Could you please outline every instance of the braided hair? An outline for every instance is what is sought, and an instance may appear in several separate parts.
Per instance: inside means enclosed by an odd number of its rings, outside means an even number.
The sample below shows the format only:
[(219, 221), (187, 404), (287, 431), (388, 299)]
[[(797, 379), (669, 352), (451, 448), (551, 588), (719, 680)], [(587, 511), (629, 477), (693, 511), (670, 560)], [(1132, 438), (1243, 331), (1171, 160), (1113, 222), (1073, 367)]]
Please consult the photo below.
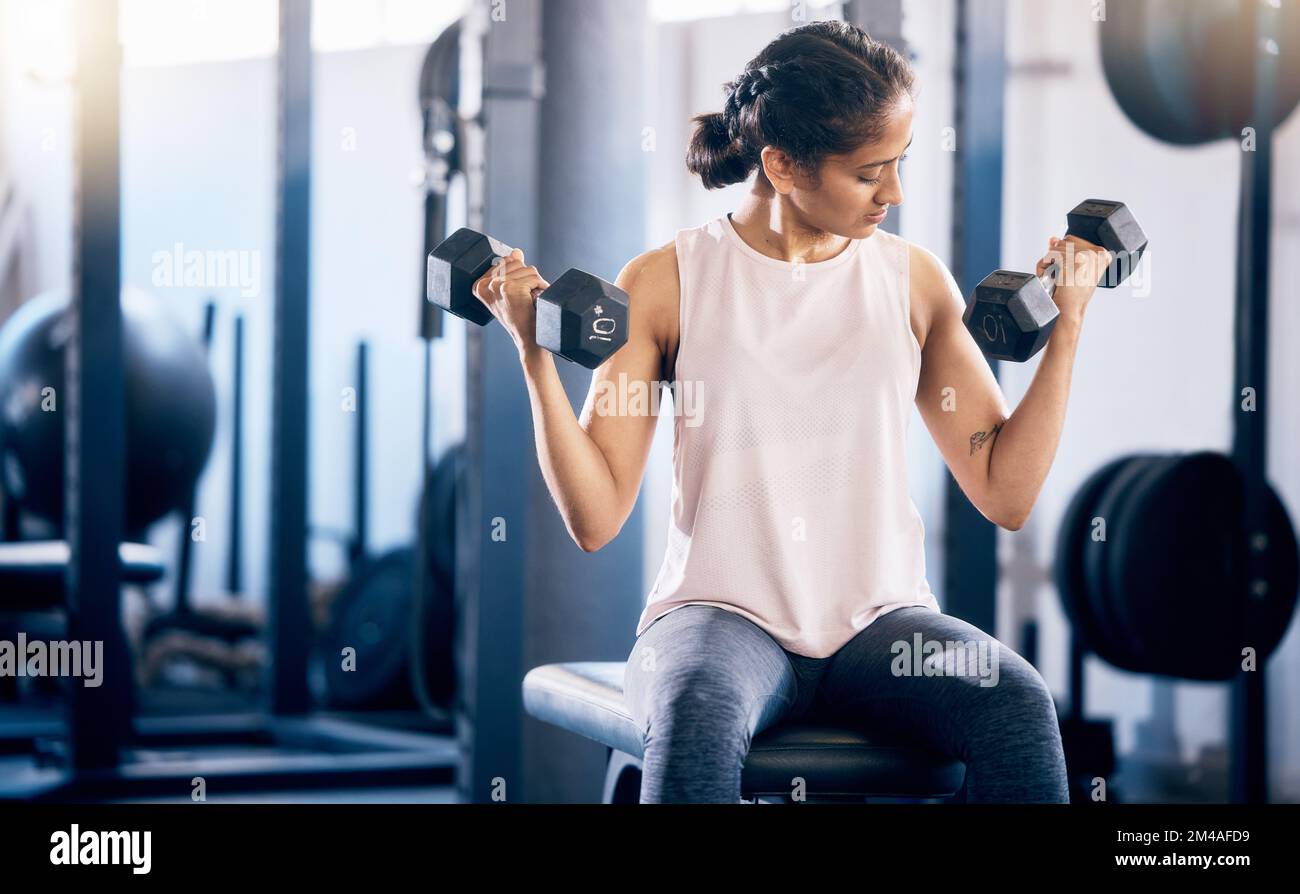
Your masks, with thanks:
[(814, 180), (825, 156), (847, 154), (882, 135), (889, 112), (902, 95), (913, 96), (914, 78), (909, 65), (894, 48), (873, 39), (860, 27), (840, 21), (819, 21), (786, 30), (759, 53), (734, 80), (725, 85), (726, 99), (722, 111), (694, 116), (695, 130), (687, 152), (686, 165), (710, 190), (745, 181), (760, 164), (764, 145), (782, 149), (798, 168)]

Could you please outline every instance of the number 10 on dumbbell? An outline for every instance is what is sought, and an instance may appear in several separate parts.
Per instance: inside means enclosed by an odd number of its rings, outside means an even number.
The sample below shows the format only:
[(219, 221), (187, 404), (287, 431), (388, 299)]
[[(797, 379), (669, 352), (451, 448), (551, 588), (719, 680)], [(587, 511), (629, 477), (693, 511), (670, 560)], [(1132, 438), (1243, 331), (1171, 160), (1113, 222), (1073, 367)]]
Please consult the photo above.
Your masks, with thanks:
[[(629, 299), (625, 292), (609, 282), (581, 270), (569, 269), (545, 290), (536, 290), (536, 343), (559, 356), (590, 369), (596, 368), (626, 343)], [(461, 228), (437, 246), (427, 259), (426, 300), (454, 315), (481, 326), (493, 320), (492, 312), (473, 294), (473, 286), (498, 260), (508, 257), (513, 249), (493, 238), (468, 228)]]

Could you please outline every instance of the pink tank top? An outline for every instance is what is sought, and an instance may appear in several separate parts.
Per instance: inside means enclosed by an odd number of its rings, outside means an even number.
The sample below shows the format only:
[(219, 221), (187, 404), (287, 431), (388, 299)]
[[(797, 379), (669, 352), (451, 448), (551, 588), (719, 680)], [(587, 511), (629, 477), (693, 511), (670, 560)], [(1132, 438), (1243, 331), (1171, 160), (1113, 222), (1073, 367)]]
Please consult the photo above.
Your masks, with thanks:
[(802, 265), (765, 256), (742, 240), (727, 215), (701, 226), (677, 232), (676, 249), (680, 275), (680, 310), (673, 451), (674, 481), (665, 557), (636, 629), (638, 636), (658, 617), (689, 604), (713, 605), (750, 619), (788, 651), (811, 657), (829, 657), (881, 614), (908, 605), (940, 609), (925, 575), (923, 522), (909, 494), (906, 442), (920, 371), (920, 349), (909, 324), (908, 243), (880, 230), (828, 260)]

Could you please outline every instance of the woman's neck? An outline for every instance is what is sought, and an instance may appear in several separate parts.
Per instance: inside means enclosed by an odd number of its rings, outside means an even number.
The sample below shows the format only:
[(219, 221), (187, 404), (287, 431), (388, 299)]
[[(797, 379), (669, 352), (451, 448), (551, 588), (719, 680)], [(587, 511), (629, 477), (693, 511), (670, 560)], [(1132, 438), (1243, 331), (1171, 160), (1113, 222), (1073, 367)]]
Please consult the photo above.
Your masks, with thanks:
[(849, 247), (850, 239), (821, 230), (811, 229), (797, 220), (797, 213), (785, 202), (783, 197), (773, 191), (771, 197), (752, 192), (729, 217), (738, 233), (746, 243), (764, 255), (787, 262), (815, 263), (833, 258)]

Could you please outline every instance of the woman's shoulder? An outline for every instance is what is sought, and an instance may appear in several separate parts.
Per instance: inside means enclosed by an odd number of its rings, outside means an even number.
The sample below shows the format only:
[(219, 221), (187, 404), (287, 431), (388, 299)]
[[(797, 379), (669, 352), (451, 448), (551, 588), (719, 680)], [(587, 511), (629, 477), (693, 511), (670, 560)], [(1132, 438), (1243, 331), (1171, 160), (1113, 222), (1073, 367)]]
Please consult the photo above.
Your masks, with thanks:
[(944, 262), (932, 252), (920, 245), (903, 240), (906, 247), (909, 267), (909, 302), (912, 312), (914, 328), (918, 331), (918, 341), (923, 345), (936, 314), (959, 309), (961, 304), (960, 291), (950, 271)]
[(644, 286), (660, 284), (662, 280), (669, 279), (675, 280), (677, 275), (677, 255), (675, 240), (658, 247), (647, 250), (629, 261), (620, 275), (620, 280), (627, 277), (631, 283)]
[(900, 238), (896, 237), (906, 248), (909, 265), (909, 276), (913, 283), (913, 289), (918, 285), (931, 292), (936, 288), (944, 288), (947, 281), (952, 279), (952, 275), (943, 261), (932, 252), (921, 245)]
[(680, 289), (676, 239), (658, 247), (646, 251), (630, 260), (619, 274), (617, 285), (629, 295), (631, 325), (644, 325), (667, 355), (675, 345), (677, 338), (677, 326)]
[(619, 275), (617, 284), (633, 298), (639, 298), (642, 304), (661, 305), (679, 293), (679, 271), (675, 241), (646, 251), (630, 260)]

